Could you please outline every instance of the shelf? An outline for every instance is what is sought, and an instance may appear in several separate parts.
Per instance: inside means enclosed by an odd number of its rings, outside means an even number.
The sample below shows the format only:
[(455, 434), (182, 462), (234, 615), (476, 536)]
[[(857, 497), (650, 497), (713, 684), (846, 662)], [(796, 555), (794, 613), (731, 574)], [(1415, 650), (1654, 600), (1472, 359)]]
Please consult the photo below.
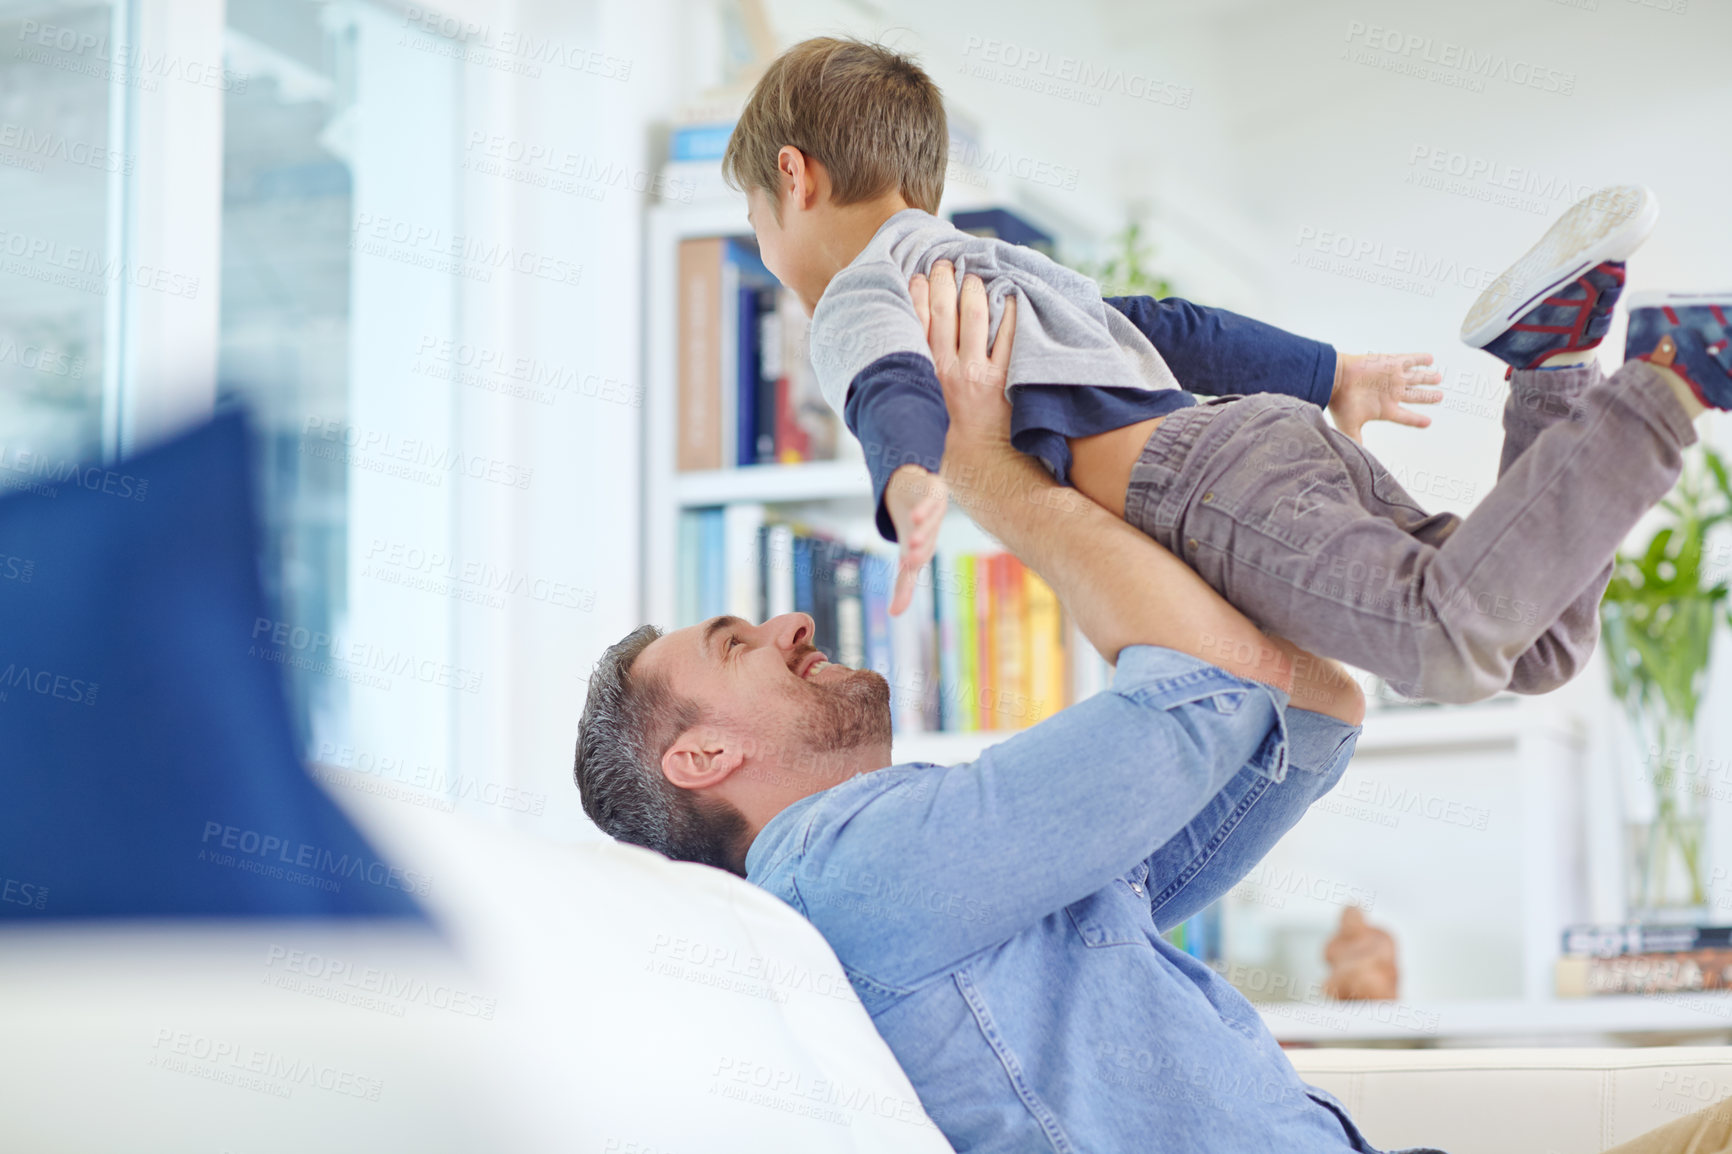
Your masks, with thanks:
[(1256, 1004), (1260, 1015), (1278, 1041), (1316, 1043), (1453, 1039), (1476, 1040), (1535, 1038), (1575, 1039), (1590, 1035), (1732, 1033), (1732, 992), (1645, 996), (1639, 995), (1537, 1000), (1506, 999), (1423, 1002), (1346, 1002), (1326, 1001)]
[(682, 507), (700, 507), (738, 502), (791, 503), (853, 498), (869, 501), (872, 493), (871, 480), (864, 464), (857, 461), (829, 461), (792, 465), (769, 465), (679, 473), (674, 478), (675, 500)]

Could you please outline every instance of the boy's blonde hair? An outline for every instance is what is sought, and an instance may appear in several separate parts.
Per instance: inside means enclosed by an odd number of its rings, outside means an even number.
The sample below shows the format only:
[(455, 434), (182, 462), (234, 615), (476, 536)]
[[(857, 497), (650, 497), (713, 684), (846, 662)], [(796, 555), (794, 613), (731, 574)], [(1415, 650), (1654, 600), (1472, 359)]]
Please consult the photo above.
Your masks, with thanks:
[(796, 45), (773, 62), (756, 86), (730, 138), (722, 162), (723, 176), (734, 189), (765, 191), (780, 220), (777, 155), (783, 146), (791, 145), (824, 166), (830, 177), (833, 199), (839, 205), (857, 203), (896, 189), (911, 206), (936, 214), (942, 192), (948, 152), (947, 122), (940, 91), (911, 59), (882, 46), (849, 39), (814, 38)]

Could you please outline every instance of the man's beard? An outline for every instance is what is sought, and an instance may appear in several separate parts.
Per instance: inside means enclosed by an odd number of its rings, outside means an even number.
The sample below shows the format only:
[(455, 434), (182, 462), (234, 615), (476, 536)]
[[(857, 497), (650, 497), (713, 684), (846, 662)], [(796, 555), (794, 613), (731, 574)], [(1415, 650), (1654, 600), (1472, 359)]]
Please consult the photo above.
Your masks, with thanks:
[(810, 754), (821, 760), (826, 753), (847, 751), (871, 744), (890, 745), (892, 734), (889, 685), (883, 676), (872, 670), (852, 670), (847, 678), (825, 683), (807, 682), (805, 707), (792, 736)]

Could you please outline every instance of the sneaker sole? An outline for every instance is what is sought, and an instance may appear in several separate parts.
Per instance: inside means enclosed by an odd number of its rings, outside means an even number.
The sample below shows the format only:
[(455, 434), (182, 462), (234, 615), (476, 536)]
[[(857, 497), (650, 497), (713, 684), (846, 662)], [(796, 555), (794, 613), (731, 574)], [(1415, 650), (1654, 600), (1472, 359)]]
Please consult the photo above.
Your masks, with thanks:
[(1657, 197), (1644, 186), (1626, 185), (1604, 188), (1571, 206), (1534, 246), (1491, 284), (1477, 299), (1462, 323), (1461, 338), (1468, 346), (1479, 348), (1495, 340), (1547, 293), (1602, 262), (1624, 260), (1649, 236), (1658, 218)]

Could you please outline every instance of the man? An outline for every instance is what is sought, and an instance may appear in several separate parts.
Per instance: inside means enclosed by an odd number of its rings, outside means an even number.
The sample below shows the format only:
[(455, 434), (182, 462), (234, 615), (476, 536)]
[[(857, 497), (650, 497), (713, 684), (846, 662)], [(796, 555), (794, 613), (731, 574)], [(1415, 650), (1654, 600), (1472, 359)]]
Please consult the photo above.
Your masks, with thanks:
[(1357, 736), (1364, 698), (1338, 668), (1264, 636), (1174, 556), (1119, 518), (1051, 480), (1036, 462), (1012, 449), (1002, 388), (1015, 321), (1009, 308), (989, 358), (985, 291), (971, 278), (959, 298), (949, 268), (937, 265), (931, 286), (930, 337), (951, 420), (945, 447), (945, 480), (973, 517), (1052, 584), (1086, 637), (1118, 668), (1112, 688), (990, 749), (974, 764), (892, 766), (887, 684), (875, 674), (828, 664), (811, 645), (811, 620), (794, 613), (756, 625), (725, 617), (662, 636), (645, 626), (608, 651), (593, 677), (579, 733), (576, 774), (587, 812), (611, 835), (678, 857), (728, 868), (787, 900), (823, 932), (934, 1121), (959, 1151), (1371, 1150), (1339, 1103), (1300, 1081), (1251, 1005), (1206, 966), (1165, 944), (1159, 933), (1224, 894), (1342, 773)]

